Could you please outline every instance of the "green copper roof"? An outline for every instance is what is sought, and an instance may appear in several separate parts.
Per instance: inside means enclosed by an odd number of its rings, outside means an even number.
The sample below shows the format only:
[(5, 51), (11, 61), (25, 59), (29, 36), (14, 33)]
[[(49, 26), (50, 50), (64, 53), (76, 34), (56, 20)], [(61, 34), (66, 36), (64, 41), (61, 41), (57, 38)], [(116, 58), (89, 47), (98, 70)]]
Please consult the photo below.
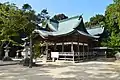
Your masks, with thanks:
[(79, 16), (78, 16), (71, 18), (60, 21), (58, 26), (58, 30), (55, 32), (52, 33), (55, 35), (60, 35), (68, 33), (74, 30), (74, 28), (75, 28), (80, 24), (82, 19), (78, 20), (79, 18)]
[(103, 33), (104, 31), (104, 27), (98, 26), (97, 26), (93, 28), (87, 28), (88, 33), (91, 35), (95, 36)]
[(76, 32), (82, 35), (90, 37), (94, 37), (89, 34), (88, 33), (85, 27), (84, 28), (83, 18), (79, 16), (74, 16), (76, 17), (67, 18), (69, 19), (62, 20), (58, 22), (54, 22), (49, 20), (48, 21), (47, 23), (49, 27), (53, 32), (50, 32), (42, 30), (35, 30), (36, 32), (40, 34), (40, 36), (44, 37), (45, 35), (45, 37), (50, 36), (57, 36), (69, 34), (73, 34), (73, 32)]

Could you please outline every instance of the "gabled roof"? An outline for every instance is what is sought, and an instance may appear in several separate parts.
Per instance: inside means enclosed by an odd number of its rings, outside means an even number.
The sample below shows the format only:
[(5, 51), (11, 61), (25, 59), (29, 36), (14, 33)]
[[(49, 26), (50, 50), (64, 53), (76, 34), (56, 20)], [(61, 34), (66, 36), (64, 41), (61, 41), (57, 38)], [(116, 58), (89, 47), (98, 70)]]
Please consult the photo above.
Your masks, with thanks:
[(84, 28), (83, 18), (80, 16), (76, 16), (74, 17), (73, 17), (59, 21), (60, 22), (55, 22), (54, 20), (54, 22), (50, 20), (49, 19), (47, 23), (49, 27), (53, 32), (50, 32), (42, 30), (36, 30), (34, 31), (40, 34), (40, 36), (44, 37), (51, 36), (59, 36), (68, 35), (75, 34), (75, 33), (89, 37), (96, 38), (94, 37), (88, 33), (85, 27)]

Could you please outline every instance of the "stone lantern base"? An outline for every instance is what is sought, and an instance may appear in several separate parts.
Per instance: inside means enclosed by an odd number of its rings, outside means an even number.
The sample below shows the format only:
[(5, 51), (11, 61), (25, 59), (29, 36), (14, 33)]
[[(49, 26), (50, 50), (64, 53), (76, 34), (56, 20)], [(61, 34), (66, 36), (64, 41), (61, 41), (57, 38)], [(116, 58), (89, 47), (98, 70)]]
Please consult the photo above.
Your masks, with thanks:
[(3, 57), (0, 55), (0, 59), (1, 61)]
[(21, 62), (20, 60), (20, 64), (22, 64), (24, 66), (29, 66), (30, 58), (24, 58)]
[(6, 58), (6, 56), (1, 60), (6, 61), (13, 61), (8, 55)]
[[(20, 60), (20, 64), (22, 64), (24, 66), (29, 66), (30, 60), (30, 58), (27, 58), (23, 59), (21, 62)], [(34, 61), (33, 64), (34, 65), (35, 65)]]
[(120, 52), (117, 52), (115, 55), (116, 60), (119, 60), (120, 62)]

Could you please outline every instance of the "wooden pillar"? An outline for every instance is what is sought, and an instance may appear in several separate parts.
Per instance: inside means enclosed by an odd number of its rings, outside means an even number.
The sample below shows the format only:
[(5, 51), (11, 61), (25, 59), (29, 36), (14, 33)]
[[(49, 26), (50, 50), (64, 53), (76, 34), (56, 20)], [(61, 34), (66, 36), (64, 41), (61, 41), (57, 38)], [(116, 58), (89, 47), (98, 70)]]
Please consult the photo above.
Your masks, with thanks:
[(64, 52), (64, 42), (62, 42), (62, 52)]
[(84, 42), (83, 44), (83, 61), (84, 59)]
[(57, 49), (56, 43), (55, 41), (54, 46), (54, 52), (56, 52), (56, 47)]
[(88, 60), (89, 50), (89, 44), (87, 47), (87, 58)]
[(89, 53), (89, 46), (88, 44), (87, 50)]
[[(64, 42), (62, 42), (62, 54), (65, 54), (67, 53), (64, 53)], [(66, 55), (64, 57), (66, 61)]]
[(74, 58), (74, 51), (73, 46), (73, 42), (71, 42), (71, 51), (73, 55), (73, 63), (75, 59)]
[(80, 42), (76, 43), (79, 45), (77, 45), (78, 49), (78, 52), (80, 52), (79, 43)]
[(80, 51), (79, 46), (79, 42), (77, 43), (78, 51), (78, 58), (80, 61)]

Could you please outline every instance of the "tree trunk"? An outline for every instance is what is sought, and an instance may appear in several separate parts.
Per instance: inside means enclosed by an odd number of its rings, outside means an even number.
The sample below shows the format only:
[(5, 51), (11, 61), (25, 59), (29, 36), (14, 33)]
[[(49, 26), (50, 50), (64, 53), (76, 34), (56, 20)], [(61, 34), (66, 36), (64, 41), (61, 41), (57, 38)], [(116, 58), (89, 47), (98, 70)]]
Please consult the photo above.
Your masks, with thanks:
[(1, 61), (3, 57), (2, 54), (2, 47), (0, 47), (0, 59)]
[(0, 50), (0, 59), (1, 61), (3, 57), (2, 53), (3, 55), (3, 53), (2, 49), (3, 50), (2, 46), (3, 48), (3, 43), (1, 43)]
[(33, 64), (33, 58), (32, 45), (32, 35), (30, 35), (30, 59), (29, 68), (32, 68)]

